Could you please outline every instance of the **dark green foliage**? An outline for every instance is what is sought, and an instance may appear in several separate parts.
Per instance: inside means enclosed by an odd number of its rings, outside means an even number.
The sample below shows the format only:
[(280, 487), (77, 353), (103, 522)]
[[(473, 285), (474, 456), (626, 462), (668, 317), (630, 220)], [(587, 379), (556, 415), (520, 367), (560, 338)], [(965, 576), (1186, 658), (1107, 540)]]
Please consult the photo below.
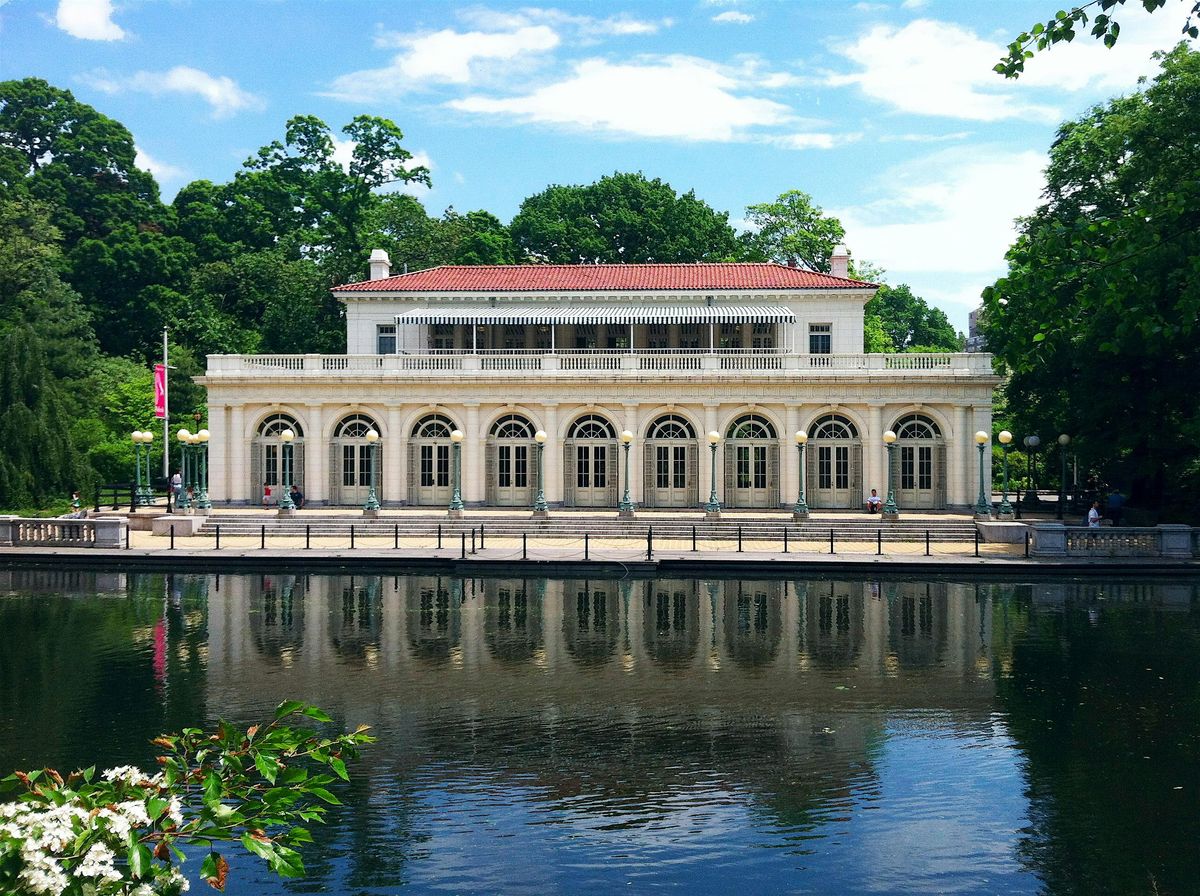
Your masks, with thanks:
[(844, 229), (838, 219), (825, 215), (809, 194), (799, 190), (789, 190), (772, 202), (753, 205), (746, 209), (747, 219), (756, 229), (743, 235), (742, 240), (746, 260), (774, 261), (780, 263), (798, 262), (800, 266), (816, 271), (828, 272), (830, 268), (829, 260), (835, 248), (845, 237)]
[(1200, 485), (1200, 407), (1194, 398), (1200, 354), (1200, 120), (1200, 54), (1181, 46), (1162, 58), (1162, 71), (1142, 93), (1116, 99), (1061, 127), (1051, 151), (1044, 204), (1022, 223), (1020, 236), (1008, 254), (1009, 274), (985, 292), (985, 330), (989, 347), (1012, 376), (1007, 393), (1014, 420), (1024, 431), (1071, 433), (1083, 464), (1131, 492), (1131, 501), (1194, 519), (1196, 502), (1189, 497)]
[(890, 351), (907, 352), (957, 352), (963, 349), (964, 339), (956, 332), (943, 311), (931, 307), (919, 296), (914, 295), (906, 283), (894, 287), (885, 285), (865, 307), (866, 316), (878, 320), (892, 347)]
[(513, 243), (525, 261), (560, 264), (609, 263), (670, 263), (736, 261), (741, 250), (726, 213), (718, 213), (690, 192), (679, 196), (671, 186), (657, 179), (649, 180), (641, 173), (615, 173), (587, 186), (552, 186), (523, 202), (510, 227)]
[(66, 422), (69, 418), (56, 381), (48, 365), (42, 341), (30, 326), (12, 329), (0, 339), (0, 506), (41, 505), (87, 484), (79, 481), (81, 470)]

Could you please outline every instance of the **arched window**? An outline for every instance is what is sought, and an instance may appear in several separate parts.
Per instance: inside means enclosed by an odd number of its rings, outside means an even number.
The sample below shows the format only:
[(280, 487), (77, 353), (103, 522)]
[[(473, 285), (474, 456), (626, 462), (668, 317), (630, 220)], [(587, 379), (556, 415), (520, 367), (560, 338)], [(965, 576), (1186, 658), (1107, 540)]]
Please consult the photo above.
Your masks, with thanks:
[(668, 414), (657, 419), (651, 424), (648, 434), (648, 439), (695, 439), (695, 432), (691, 425), (685, 418), (672, 414)]
[(297, 439), (303, 438), (303, 430), (294, 418), (286, 414), (276, 413), (264, 419), (259, 428), (258, 435), (263, 438), (273, 438), (278, 439), (281, 433), (286, 429), (291, 429)]
[(935, 422), (926, 416), (918, 414), (910, 414), (897, 421), (894, 429), (899, 439), (935, 439), (940, 438), (940, 432)]
[(452, 432), (456, 428), (453, 422), (447, 417), (440, 414), (432, 414), (423, 418), (416, 423), (412, 430), (412, 438), (425, 439), (449, 438)]
[(354, 414), (344, 419), (337, 428), (335, 437), (341, 439), (364, 439), (369, 431), (374, 430), (378, 433), (378, 428), (370, 417), (360, 414)]
[(842, 439), (853, 440), (858, 438), (857, 431), (852, 422), (842, 416), (834, 414), (829, 414), (819, 419), (813, 423), (810, 435), (811, 439)]
[(531, 423), (524, 417), (514, 414), (509, 414), (498, 419), (492, 427), (491, 436), (497, 439), (532, 439), (534, 435), (534, 429)]
[(604, 418), (593, 414), (589, 414), (580, 417), (573, 423), (567, 438), (582, 440), (595, 440), (616, 439), (615, 430), (611, 423)]
[(729, 428), (727, 438), (732, 439), (747, 439), (770, 440), (776, 439), (776, 433), (770, 422), (765, 418), (756, 414), (747, 414), (735, 421)]

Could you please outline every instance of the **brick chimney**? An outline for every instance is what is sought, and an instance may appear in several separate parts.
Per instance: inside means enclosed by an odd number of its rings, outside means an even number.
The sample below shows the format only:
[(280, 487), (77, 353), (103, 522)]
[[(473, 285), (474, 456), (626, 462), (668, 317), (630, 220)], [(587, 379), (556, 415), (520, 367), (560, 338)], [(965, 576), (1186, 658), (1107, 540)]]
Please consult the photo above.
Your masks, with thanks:
[(841, 244), (835, 247), (830, 258), (830, 274), (837, 277), (846, 278), (849, 276), (849, 253), (847, 248)]
[(375, 280), (387, 278), (391, 276), (390, 260), (387, 251), (380, 249), (376, 249), (371, 252), (369, 260), (369, 280)]

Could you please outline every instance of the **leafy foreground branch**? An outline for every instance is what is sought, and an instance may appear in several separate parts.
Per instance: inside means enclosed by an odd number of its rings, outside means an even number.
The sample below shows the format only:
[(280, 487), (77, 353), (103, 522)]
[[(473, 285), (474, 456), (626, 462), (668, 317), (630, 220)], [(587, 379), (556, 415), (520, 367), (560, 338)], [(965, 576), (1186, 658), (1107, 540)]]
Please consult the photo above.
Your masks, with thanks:
[(348, 780), (345, 761), (359, 757), (359, 746), (372, 742), (365, 726), (332, 737), (285, 722), (307, 719), (330, 724), (330, 716), (313, 706), (290, 700), (279, 705), (269, 723), (242, 731), (222, 721), (211, 734), (193, 727), (152, 741), (164, 752), (156, 758), (161, 770), (152, 775), (128, 765), (97, 774), (94, 767), (63, 776), (53, 769), (14, 773), (0, 782), (6, 789), (23, 791), (15, 801), (0, 804), (0, 893), (145, 896), (182, 893), (189, 885), (178, 866), (185, 858), (182, 847), (207, 847), (201, 875), (218, 891), (224, 888), (228, 865), (216, 845), (236, 841), (265, 860), (272, 871), (284, 877), (303, 877), (305, 869), (297, 848), (313, 839), (304, 824), (322, 821), (328, 804), (340, 804), (328, 787), (337, 778)]

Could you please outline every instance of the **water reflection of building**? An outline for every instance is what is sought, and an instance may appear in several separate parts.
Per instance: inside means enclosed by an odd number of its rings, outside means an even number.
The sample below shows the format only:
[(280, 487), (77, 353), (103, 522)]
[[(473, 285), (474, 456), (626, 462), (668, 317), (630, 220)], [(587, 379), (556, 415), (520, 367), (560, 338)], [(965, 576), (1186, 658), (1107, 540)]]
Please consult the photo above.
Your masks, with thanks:
[[(362, 576), (226, 577), (210, 608), (209, 675), (214, 689), (256, 678), (279, 688), (279, 699), (303, 696), (337, 703), (379, 690), (368, 681), (339, 681), (357, 675), (403, 675), (406, 690), (435, 692), (451, 682), (480, 699), (508, 700), (517, 677), (527, 689), (531, 673), (545, 673), (534, 686), (542, 693), (604, 695), (636, 673), (639, 688), (668, 699), (699, 682), (715, 699), (767, 698), (804, 674), (855, 682), (896, 696), (902, 704), (905, 687), (918, 676), (922, 699), (929, 697), (928, 678), (940, 680), (947, 705), (975, 705), (991, 696), (990, 676), (978, 674), (988, 663), (991, 618), (973, 586), (917, 583), (668, 580), (638, 581)], [(271, 676), (280, 666), (289, 669), (288, 676)]]

